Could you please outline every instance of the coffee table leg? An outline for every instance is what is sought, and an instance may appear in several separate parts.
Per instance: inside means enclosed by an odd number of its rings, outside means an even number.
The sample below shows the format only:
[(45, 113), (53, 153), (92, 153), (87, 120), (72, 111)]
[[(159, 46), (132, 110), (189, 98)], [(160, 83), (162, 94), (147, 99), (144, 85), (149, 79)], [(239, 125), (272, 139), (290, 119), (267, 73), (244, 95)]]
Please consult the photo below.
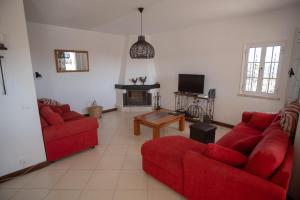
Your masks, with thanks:
[(153, 128), (153, 139), (161, 138), (160, 137), (160, 129), (158, 128)]
[(134, 120), (134, 135), (140, 135), (140, 124), (139, 120)]
[(185, 129), (185, 117), (181, 117), (179, 121), (179, 129), (180, 131), (184, 131)]

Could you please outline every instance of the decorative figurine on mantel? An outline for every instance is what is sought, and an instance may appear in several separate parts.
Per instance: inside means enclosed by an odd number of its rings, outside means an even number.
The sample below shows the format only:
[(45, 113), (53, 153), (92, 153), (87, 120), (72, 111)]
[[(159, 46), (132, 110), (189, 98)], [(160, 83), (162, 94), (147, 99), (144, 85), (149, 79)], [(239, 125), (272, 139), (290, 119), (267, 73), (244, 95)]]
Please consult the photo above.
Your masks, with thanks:
[(128, 80), (131, 81), (135, 86), (138, 80), (138, 78), (132, 78)]
[(147, 79), (147, 76), (143, 76), (145, 77), (139, 77), (139, 79), (142, 84), (143, 85), (144, 85)]

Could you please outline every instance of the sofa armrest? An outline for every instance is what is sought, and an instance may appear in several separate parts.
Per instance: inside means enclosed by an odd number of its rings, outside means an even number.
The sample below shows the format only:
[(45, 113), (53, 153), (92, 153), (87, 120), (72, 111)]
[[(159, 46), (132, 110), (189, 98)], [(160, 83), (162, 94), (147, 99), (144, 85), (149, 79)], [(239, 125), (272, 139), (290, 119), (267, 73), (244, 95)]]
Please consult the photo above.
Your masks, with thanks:
[(69, 104), (65, 104), (58, 107), (62, 110), (63, 113), (70, 112), (70, 105)]
[(184, 195), (190, 200), (199, 200), (197, 199), (213, 200), (219, 199), (226, 200), (264, 200), (268, 199), (277, 200), (285, 200), (286, 191), (282, 188), (269, 181), (250, 174), (240, 169), (232, 167), (193, 151), (190, 151), (185, 154), (183, 159), (184, 171)]
[(98, 127), (98, 122), (96, 118), (90, 117), (84, 117), (86, 118), (81, 118), (76, 120), (68, 121), (64, 122), (64, 123), (46, 127), (43, 130), (43, 134), (45, 142), (53, 141), (61, 138), (70, 136), (74, 135), (91, 130), (99, 128)]
[(253, 114), (253, 112), (243, 112), (242, 115), (242, 122), (247, 123), (249, 122)]

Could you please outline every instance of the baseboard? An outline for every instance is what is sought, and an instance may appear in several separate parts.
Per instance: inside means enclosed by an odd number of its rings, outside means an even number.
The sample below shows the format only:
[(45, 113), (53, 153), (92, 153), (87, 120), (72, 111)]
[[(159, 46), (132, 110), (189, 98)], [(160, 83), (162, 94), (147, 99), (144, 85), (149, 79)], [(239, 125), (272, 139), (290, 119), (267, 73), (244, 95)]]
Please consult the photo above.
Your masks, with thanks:
[[(111, 109), (107, 109), (102, 111), (102, 113), (106, 113), (110, 112), (117, 111), (117, 108), (113, 108)], [(89, 114), (84, 114), (84, 116), (89, 116)]]
[(106, 113), (110, 112), (117, 111), (117, 108), (113, 108), (111, 109), (107, 109), (102, 111), (102, 113)]
[(52, 162), (45, 161), (40, 163), (39, 163), (35, 165), (22, 169), (11, 173), (0, 177), (0, 183), (2, 183), (6, 181), (11, 180), (13, 178), (18, 176), (27, 174), (34, 171), (41, 169), (50, 165), (51, 163)]
[(212, 121), (213, 125), (214, 124), (228, 128), (232, 128), (235, 126), (233, 125), (221, 122), (216, 121)]

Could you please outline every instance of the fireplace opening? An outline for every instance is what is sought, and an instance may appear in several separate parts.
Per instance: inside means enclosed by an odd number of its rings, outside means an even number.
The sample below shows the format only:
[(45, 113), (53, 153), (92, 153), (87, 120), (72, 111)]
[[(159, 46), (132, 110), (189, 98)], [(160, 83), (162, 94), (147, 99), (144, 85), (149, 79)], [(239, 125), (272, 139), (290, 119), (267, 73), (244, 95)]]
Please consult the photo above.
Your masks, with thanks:
[(151, 99), (152, 101), (152, 94), (147, 91), (149, 90), (127, 90), (127, 92), (123, 94), (123, 105), (126, 106), (151, 106), (152, 104)]

